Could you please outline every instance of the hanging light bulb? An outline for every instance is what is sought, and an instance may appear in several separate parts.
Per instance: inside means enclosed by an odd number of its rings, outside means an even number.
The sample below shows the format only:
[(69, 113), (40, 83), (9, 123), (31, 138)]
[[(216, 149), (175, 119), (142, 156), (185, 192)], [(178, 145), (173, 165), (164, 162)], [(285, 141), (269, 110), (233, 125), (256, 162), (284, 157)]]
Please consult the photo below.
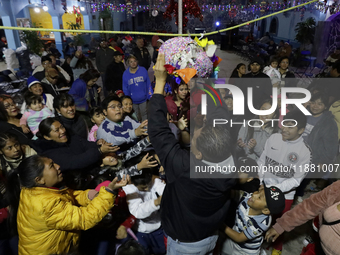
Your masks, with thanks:
[(40, 13), (40, 8), (36, 8), (38, 7), (34, 8), (34, 10), (36, 13)]
[(48, 7), (47, 6), (43, 6), (43, 9), (46, 13), (48, 11)]
[(81, 12), (82, 11), (85, 11), (85, 7), (80, 7)]

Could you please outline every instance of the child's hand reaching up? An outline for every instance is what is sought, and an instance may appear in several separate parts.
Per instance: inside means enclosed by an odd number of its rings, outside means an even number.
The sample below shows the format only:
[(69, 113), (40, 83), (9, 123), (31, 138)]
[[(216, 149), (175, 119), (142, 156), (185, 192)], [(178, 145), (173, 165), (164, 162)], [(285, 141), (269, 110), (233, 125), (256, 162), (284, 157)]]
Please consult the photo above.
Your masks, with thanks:
[(137, 137), (144, 135), (148, 135), (147, 133), (147, 129), (148, 121), (146, 120), (144, 121), (143, 121), (139, 127), (135, 129), (135, 133)]
[(30, 129), (26, 126), (28, 125), (21, 125), (21, 127), (24, 133), (29, 133), (30, 131)]
[(141, 169), (155, 167), (158, 165), (158, 161), (156, 160), (150, 161), (155, 158), (152, 156), (148, 157), (149, 154), (147, 153), (143, 158), (141, 162), (137, 164), (137, 169), (139, 170), (143, 170)]
[(105, 143), (103, 144), (102, 144), (100, 148), (101, 152), (105, 154), (106, 153), (112, 153), (118, 151), (120, 148), (117, 146), (112, 146), (112, 144), (110, 143)]
[(118, 182), (118, 177), (114, 178), (113, 180), (107, 187), (112, 190), (115, 190), (127, 185), (127, 184), (130, 180), (130, 176), (128, 175), (124, 175), (122, 180)]
[(177, 125), (177, 127), (182, 131), (186, 128), (188, 127), (188, 120), (183, 118), (185, 117), (183, 116), (178, 120)]

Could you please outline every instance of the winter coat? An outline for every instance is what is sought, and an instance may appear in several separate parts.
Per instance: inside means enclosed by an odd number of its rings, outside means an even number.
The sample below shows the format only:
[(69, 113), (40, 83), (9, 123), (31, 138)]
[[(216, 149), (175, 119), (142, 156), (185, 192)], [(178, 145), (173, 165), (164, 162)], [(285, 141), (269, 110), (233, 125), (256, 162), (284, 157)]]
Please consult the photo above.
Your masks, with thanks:
[[(142, 50), (140, 48), (136, 47), (133, 51), (133, 55), (138, 59), (138, 65), (143, 67), (148, 71), (149, 67), (150, 69), (151, 61), (151, 56), (147, 48), (143, 47)], [(141, 52), (143, 52), (143, 57), (141, 53)]]
[(64, 117), (61, 115), (57, 116), (57, 118), (61, 124), (63, 124), (69, 135), (77, 135), (84, 139), (87, 139), (88, 135), (88, 127), (86, 122), (84, 118), (76, 113), (75, 117), (73, 119), (69, 119)]
[(40, 154), (47, 157), (51, 158), (56, 164), (60, 165), (60, 171), (79, 170), (77, 169), (84, 171), (93, 169), (93, 166), (97, 165), (101, 158), (101, 154), (96, 143), (94, 142), (88, 142), (87, 140), (75, 135), (70, 137), (66, 143), (58, 143), (54, 141), (50, 140), (43, 139), (39, 139), (33, 142), (33, 148)]
[(125, 67), (123, 63), (124, 62), (117, 63), (114, 61), (108, 65), (108, 66), (106, 70), (105, 77), (105, 87), (107, 91), (111, 91), (114, 92), (118, 90), (122, 90), (123, 76), (124, 70), (125, 72)]
[(113, 58), (114, 50), (113, 50), (109, 48), (105, 49), (105, 50), (101, 48), (96, 53), (96, 64), (97, 68), (100, 73), (104, 73), (106, 71), (107, 67), (113, 60)]
[(76, 247), (78, 243), (80, 231), (89, 229), (95, 226), (109, 211), (113, 207), (115, 196), (102, 187), (98, 195), (91, 201), (88, 197), (89, 190), (83, 191), (76, 191), (66, 188), (58, 190), (54, 188), (38, 187), (32, 188), (24, 188), (21, 190), (20, 199), (17, 217), (19, 238), (19, 255), (43, 255), (67, 253), (71, 247)]

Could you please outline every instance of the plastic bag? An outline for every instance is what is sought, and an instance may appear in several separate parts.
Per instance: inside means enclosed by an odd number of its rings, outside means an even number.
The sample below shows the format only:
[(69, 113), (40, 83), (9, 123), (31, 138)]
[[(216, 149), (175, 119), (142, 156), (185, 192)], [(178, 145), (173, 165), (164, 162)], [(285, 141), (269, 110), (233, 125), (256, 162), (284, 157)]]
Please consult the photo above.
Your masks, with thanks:
[(5, 51), (4, 49), (4, 54), (6, 61), (7, 65), (7, 69), (11, 70), (18, 69), (19, 67), (19, 62), (16, 56), (16, 54), (14, 50), (10, 49), (6, 49)]
[(19, 53), (25, 50), (27, 50), (27, 47), (25, 43), (23, 42), (21, 42), (21, 46), (16, 49), (16, 52)]
[(33, 70), (38, 66), (42, 65), (41, 64), (41, 57), (37, 56), (39, 55), (34, 54), (30, 54), (30, 62)]

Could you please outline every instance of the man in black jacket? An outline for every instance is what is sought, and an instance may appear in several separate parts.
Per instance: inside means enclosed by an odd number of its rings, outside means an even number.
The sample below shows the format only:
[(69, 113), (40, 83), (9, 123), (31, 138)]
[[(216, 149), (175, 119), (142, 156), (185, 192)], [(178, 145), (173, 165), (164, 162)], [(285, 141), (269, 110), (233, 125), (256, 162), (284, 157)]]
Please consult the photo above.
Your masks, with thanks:
[(144, 48), (144, 42), (143, 38), (138, 38), (136, 41), (137, 48), (134, 48), (133, 55), (137, 58), (139, 67), (140, 66), (142, 66), (148, 71), (149, 68), (151, 64), (151, 57), (149, 52), (145, 46)]
[[(242, 91), (245, 98), (245, 119), (250, 119), (254, 116), (250, 111), (247, 102), (249, 97), (248, 94), (248, 88), (251, 87), (253, 91), (252, 94), (252, 100), (254, 108), (259, 110), (262, 104), (266, 99), (270, 99), (272, 94), (272, 86), (271, 82), (270, 77), (262, 72), (264, 65), (262, 59), (257, 57), (252, 59), (248, 67), (249, 73), (245, 75), (241, 78), (240, 87)], [(249, 79), (243, 79), (243, 77), (247, 78)]]
[(125, 70), (125, 67), (122, 61), (122, 58), (123, 54), (118, 51), (114, 51), (113, 56), (114, 60), (109, 64), (106, 70), (105, 77), (106, 77), (105, 82), (105, 87), (108, 92), (109, 93), (113, 93), (118, 90), (122, 90), (122, 77)]
[[(154, 94), (149, 103), (149, 123), (148, 127), (150, 140), (166, 172), (167, 182), (161, 202), (161, 216), (162, 226), (168, 237), (167, 254), (179, 254), (187, 252), (201, 254), (207, 254), (213, 252), (217, 239), (217, 230), (223, 223), (227, 215), (229, 207), (229, 192), (235, 183), (234, 175), (230, 172), (213, 174), (207, 173), (198, 173), (194, 170), (210, 167), (211, 168), (218, 166), (233, 167), (234, 163), (231, 153), (230, 137), (228, 129), (223, 125), (212, 126), (208, 120), (206, 125), (195, 133), (191, 145), (192, 153), (181, 147), (171, 131), (167, 122), (167, 107), (163, 95), (164, 87), (167, 76), (164, 66), (165, 61), (164, 54), (159, 54), (155, 68), (156, 84)], [(227, 118), (227, 109), (225, 117), (220, 114), (219, 118)], [(216, 111), (222, 113), (224, 111)]]

